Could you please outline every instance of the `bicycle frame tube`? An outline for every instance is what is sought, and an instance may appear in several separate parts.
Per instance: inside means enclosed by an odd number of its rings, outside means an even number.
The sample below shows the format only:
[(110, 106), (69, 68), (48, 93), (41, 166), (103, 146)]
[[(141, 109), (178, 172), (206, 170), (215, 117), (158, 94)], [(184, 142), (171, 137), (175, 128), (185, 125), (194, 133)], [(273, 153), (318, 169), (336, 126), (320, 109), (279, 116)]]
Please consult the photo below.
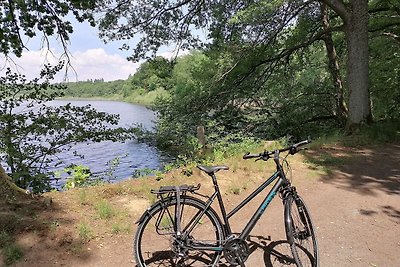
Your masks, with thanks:
[[(245, 240), (248, 236), (262, 215), (269, 204), (277, 193), (284, 182), (284, 179), (280, 176), (278, 180), (262, 202), (259, 207), (245, 227), (241, 233), (239, 237), (240, 239)], [(276, 175), (272, 181), (271, 179), (271, 182), (279, 176), (280, 175)]]
[[(224, 230), (227, 235), (228, 236), (232, 234), (229, 222), (229, 218), (235, 214), (261, 192), (269, 185), (278, 178), (278, 180), (273, 187), (269, 192), (254, 214), (245, 227), (239, 237), (241, 239), (245, 240), (262, 215), (269, 204), (277, 193), (284, 182), (285, 176), (278, 169), (275, 173), (264, 182), (253, 192), (230, 212), (226, 216), (226, 212), (215, 176), (211, 178), (213, 178), (214, 185), (215, 191), (209, 198), (206, 203), (206, 207), (204, 211), (197, 213), (192, 219), (188, 225), (183, 231), (186, 235), (191, 232), (194, 228), (198, 220), (204, 215), (205, 211), (209, 208), (217, 197), (218, 200), (222, 215), (224, 224)], [(222, 247), (218, 247), (206, 245), (195, 245), (189, 247), (200, 250), (222, 250)]]
[(235, 214), (243, 207), (249, 202), (262, 191), (269, 185), (278, 177), (279, 173), (277, 172), (275, 172), (272, 176), (263, 183), (252, 193), (244, 200), (238, 205), (230, 212), (228, 213), (227, 217), (228, 219)]
[(192, 232), (194, 228), (200, 219), (211, 205), (214, 201), (217, 196), (217, 192), (214, 192), (211, 197), (210, 196), (207, 202), (206, 201), (206, 206), (204, 210), (199, 212), (192, 218), (183, 231), (184, 234), (185, 232), (185, 237)]

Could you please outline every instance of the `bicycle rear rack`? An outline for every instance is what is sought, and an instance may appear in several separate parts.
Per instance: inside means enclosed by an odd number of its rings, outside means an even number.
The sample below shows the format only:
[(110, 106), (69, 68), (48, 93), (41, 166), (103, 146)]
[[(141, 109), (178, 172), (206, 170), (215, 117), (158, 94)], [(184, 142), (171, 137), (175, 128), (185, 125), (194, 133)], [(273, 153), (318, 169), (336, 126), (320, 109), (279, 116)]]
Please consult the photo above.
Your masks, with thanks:
[(162, 186), (157, 190), (151, 190), (151, 193), (156, 194), (157, 194), (158, 198), (161, 194), (161, 196), (164, 194), (172, 194), (169, 196), (171, 196), (177, 192), (181, 192), (184, 193), (188, 192), (193, 193), (198, 190), (200, 189), (201, 184), (196, 185), (198, 186), (189, 185), (183, 184), (185, 185), (175, 186)]
[[(159, 235), (169, 235), (177, 233), (178, 237), (181, 233), (180, 225), (182, 218), (182, 213), (183, 207), (181, 202), (181, 198), (185, 196), (188, 192), (193, 193), (201, 188), (199, 183), (197, 186), (190, 185), (186, 185), (174, 186), (162, 186), (157, 190), (151, 190), (151, 193), (156, 194), (159, 199), (163, 209), (159, 214), (155, 224), (156, 230)], [(174, 210), (169, 209), (171, 202), (176, 198), (176, 202), (174, 206)]]

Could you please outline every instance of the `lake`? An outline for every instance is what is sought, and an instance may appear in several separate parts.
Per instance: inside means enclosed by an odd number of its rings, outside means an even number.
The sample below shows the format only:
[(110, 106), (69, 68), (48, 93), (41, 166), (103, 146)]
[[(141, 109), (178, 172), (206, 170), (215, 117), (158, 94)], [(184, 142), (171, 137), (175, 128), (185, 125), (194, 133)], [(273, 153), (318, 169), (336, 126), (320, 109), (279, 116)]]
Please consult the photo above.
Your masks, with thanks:
[[(106, 164), (118, 157), (120, 163), (116, 165), (111, 182), (114, 182), (132, 177), (136, 170), (145, 169), (160, 169), (162, 165), (170, 160), (169, 156), (162, 153), (154, 147), (134, 140), (123, 142), (112, 142), (108, 141), (104, 142), (87, 144), (85, 143), (76, 144), (71, 151), (75, 151), (84, 156), (84, 159), (74, 156), (72, 152), (63, 153), (57, 156), (66, 163), (66, 165), (73, 163), (79, 165), (88, 166), (93, 174), (100, 175), (108, 171), (111, 167)], [(127, 103), (115, 101), (77, 100), (53, 100), (47, 105), (56, 106), (65, 105), (69, 103), (76, 106), (83, 106), (89, 104), (98, 111), (106, 112), (112, 114), (118, 114), (120, 118), (119, 126), (125, 127), (140, 123), (147, 129), (151, 130), (157, 117), (154, 112), (143, 106)], [(65, 181), (61, 180), (52, 185), (59, 188)]]

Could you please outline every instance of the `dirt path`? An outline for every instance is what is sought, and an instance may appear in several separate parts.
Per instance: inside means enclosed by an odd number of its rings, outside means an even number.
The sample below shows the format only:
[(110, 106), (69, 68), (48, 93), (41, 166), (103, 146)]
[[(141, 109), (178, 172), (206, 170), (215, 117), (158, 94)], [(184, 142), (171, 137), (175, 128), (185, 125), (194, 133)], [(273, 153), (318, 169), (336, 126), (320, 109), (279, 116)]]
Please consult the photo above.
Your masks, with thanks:
[[(400, 196), (400, 143), (369, 149), (334, 148), (311, 151), (306, 157), (309, 164), (293, 164), (294, 183), (310, 208), (317, 231), (320, 253), (320, 263), (322, 267), (339, 266), (400, 266)], [(78, 257), (71, 251), (63, 251), (63, 242), (74, 243), (72, 236), (69, 240), (67, 235), (61, 235), (64, 241), (56, 236), (52, 239), (47, 236), (38, 237), (33, 234), (26, 234), (20, 238), (19, 243), (27, 249), (24, 259), (14, 266), (134, 266), (132, 258), (132, 234), (107, 234), (98, 237), (86, 244)], [(253, 231), (250, 244), (252, 252), (245, 266), (282, 266), (279, 262), (280, 255), (288, 252), (283, 225), (283, 211), (281, 201), (277, 197)], [(259, 205), (259, 200), (255, 200), (250, 209), (246, 209), (233, 218), (234, 232), (243, 229), (243, 218), (248, 218)], [(239, 195), (226, 195), (226, 203), (228, 210), (246, 196), (249, 188)], [(329, 174), (319, 174), (322, 168), (316, 167), (317, 171), (310, 171), (310, 167), (323, 162), (327, 163), (330, 158)], [(64, 219), (68, 222), (68, 211), (62, 209), (57, 211)], [(131, 218), (132, 223), (139, 214), (134, 214)], [(56, 216), (53, 211), (49, 216)]]

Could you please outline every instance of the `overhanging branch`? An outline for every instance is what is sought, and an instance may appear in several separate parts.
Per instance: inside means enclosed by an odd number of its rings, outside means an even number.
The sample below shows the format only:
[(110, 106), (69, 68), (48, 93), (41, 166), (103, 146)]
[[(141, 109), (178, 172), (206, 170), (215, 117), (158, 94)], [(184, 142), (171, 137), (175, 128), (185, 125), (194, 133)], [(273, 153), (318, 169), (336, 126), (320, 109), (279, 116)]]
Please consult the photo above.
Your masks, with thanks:
[(289, 48), (283, 49), (279, 54), (275, 56), (259, 62), (255, 67), (257, 67), (267, 63), (280, 60), (289, 56), (293, 53), (298, 50), (306, 47), (312, 44), (317, 41), (322, 40), (323, 36), (327, 34), (333, 32), (342, 31), (343, 29), (343, 25), (342, 25), (340, 26), (339, 26), (328, 28), (322, 31), (321, 31), (308, 40), (304, 42)]

